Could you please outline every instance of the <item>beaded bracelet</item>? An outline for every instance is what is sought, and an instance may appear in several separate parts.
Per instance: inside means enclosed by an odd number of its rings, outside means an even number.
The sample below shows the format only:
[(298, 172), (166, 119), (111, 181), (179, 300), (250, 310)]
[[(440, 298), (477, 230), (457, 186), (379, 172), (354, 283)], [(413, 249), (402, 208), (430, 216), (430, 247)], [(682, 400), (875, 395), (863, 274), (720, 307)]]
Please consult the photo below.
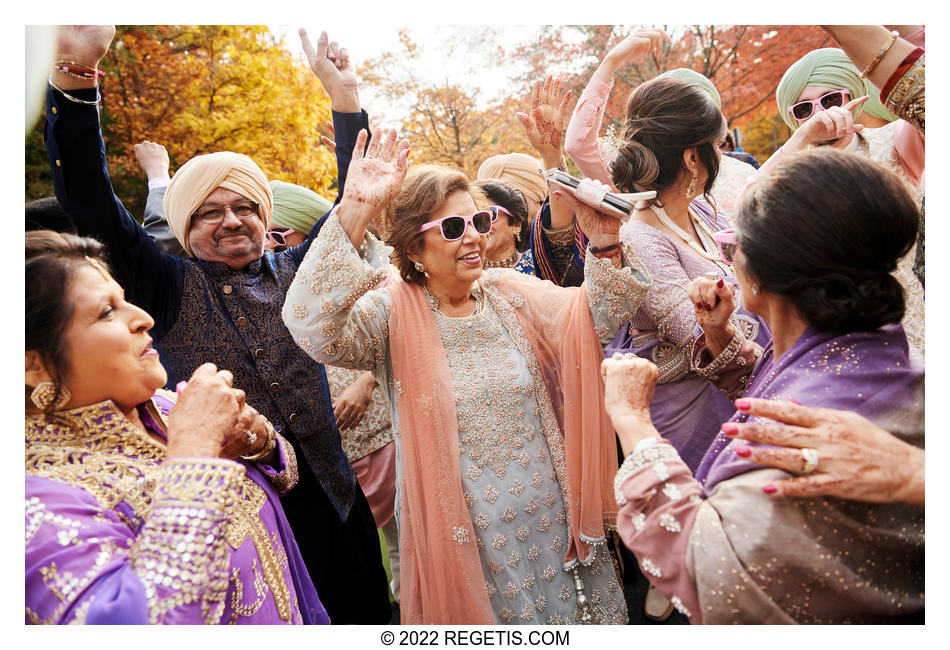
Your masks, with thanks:
[(87, 105), (98, 105), (102, 98), (97, 87), (97, 95), (94, 101), (80, 99), (67, 93), (54, 84), (51, 77), (48, 80), (48, 85), (53, 89), (57, 91), (67, 99), (75, 103)]
[(898, 31), (895, 30), (890, 32), (889, 36), (877, 54), (860, 75), (862, 79), (866, 78), (877, 66), (890, 48), (900, 35)]
[(57, 70), (71, 77), (89, 80), (95, 80), (101, 77), (105, 77), (105, 72), (96, 68), (92, 67), (70, 60), (58, 60), (52, 64), (53, 69)]

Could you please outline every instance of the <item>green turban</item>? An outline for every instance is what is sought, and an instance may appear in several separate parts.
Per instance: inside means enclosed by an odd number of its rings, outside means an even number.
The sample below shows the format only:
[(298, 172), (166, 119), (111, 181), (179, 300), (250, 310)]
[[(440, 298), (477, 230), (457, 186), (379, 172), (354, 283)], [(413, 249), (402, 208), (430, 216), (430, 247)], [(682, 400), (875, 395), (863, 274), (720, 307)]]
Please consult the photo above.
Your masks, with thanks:
[(317, 221), (333, 206), (332, 202), (305, 187), (277, 180), (269, 182), (273, 195), (273, 204), (272, 227), (287, 228), (306, 235)]
[(707, 92), (712, 98), (717, 107), (721, 109), (722, 105), (720, 95), (712, 82), (706, 77), (700, 73), (690, 69), (684, 68), (679, 68), (664, 72), (657, 77), (660, 78), (668, 77), (678, 79), (699, 87)]
[[(780, 116), (792, 130), (798, 129), (798, 123), (789, 111), (789, 107), (797, 102), (800, 95), (807, 86), (816, 86), (850, 91), (852, 100), (868, 94), (876, 97), (876, 88), (873, 93), (854, 65), (839, 48), (821, 48), (808, 53), (791, 66), (784, 74), (776, 90), (776, 100)], [(854, 109), (853, 114), (855, 118), (867, 107), (870, 101)]]

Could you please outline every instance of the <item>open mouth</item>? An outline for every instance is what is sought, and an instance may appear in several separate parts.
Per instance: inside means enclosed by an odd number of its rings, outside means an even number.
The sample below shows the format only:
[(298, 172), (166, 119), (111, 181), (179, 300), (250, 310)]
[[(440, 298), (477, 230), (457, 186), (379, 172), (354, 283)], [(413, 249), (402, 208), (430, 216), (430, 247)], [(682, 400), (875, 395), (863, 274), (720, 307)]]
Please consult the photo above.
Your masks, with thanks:
[(151, 338), (143, 351), (140, 355), (140, 357), (154, 356), (158, 356), (158, 351), (152, 347), (152, 341)]
[(458, 258), (460, 262), (461, 261), (467, 264), (480, 264), (481, 260), (481, 255), (476, 251), (463, 256)]

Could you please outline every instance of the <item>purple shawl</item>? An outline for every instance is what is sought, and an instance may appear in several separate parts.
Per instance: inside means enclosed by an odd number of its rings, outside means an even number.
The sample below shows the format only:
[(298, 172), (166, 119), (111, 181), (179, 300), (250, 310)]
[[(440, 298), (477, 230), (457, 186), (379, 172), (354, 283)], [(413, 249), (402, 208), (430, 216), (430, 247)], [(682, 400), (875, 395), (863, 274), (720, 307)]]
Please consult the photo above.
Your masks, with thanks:
[[(885, 428), (906, 441), (919, 447), (924, 447), (923, 429), (900, 432), (897, 422), (923, 410), (924, 369), (922, 360), (916, 353), (912, 356), (901, 324), (891, 324), (871, 332), (855, 332), (837, 337), (820, 332), (809, 325), (797, 341), (780, 359), (775, 360), (770, 342), (751, 375), (743, 396), (777, 400), (794, 400), (806, 406), (851, 410), (877, 423), (888, 422)], [(708, 496), (717, 484), (729, 478), (762, 466), (736, 457), (732, 447), (734, 441), (719, 432), (694, 475), (704, 486), (704, 496)], [(748, 415), (737, 412), (729, 421), (746, 422)]]

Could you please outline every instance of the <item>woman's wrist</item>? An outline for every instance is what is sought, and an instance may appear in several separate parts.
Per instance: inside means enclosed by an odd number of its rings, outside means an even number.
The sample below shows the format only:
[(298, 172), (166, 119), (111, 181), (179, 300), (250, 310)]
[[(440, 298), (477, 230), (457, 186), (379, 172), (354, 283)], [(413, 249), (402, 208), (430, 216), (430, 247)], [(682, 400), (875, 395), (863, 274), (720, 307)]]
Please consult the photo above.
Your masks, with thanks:
[(720, 355), (736, 335), (736, 328), (729, 320), (722, 328), (711, 328), (704, 331), (706, 342), (706, 346), (709, 352), (714, 359)]

